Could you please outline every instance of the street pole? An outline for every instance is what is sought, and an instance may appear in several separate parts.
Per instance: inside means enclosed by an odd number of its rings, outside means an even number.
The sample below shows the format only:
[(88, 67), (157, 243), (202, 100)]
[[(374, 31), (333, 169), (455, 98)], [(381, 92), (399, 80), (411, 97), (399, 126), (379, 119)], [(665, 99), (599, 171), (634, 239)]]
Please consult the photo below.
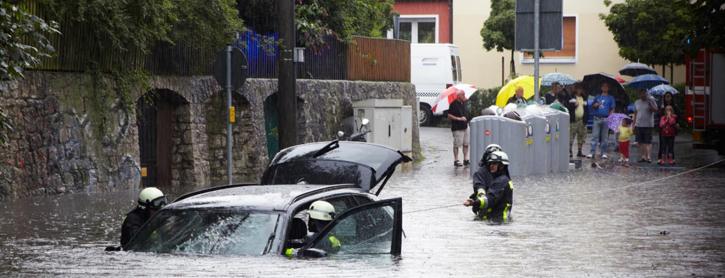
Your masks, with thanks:
[(232, 113), (232, 80), (231, 82), (232, 74), (231, 63), (232, 50), (232, 46), (227, 44), (226, 51), (226, 96), (227, 102), (226, 109), (228, 113), (227, 120), (227, 137), (226, 141), (227, 149), (227, 167), (228, 183), (229, 185), (233, 184), (232, 169), (232, 147), (233, 141), (232, 132), (232, 124), (230, 119), (236, 115), (229, 114)]
[(540, 0), (534, 0), (534, 80), (535, 102), (539, 103), (540, 98), (539, 85), (539, 61), (540, 51), (539, 47), (540, 27)]
[(281, 40), (278, 73), (278, 96), (279, 126), (279, 138), (280, 148), (286, 148), (297, 144), (297, 114), (295, 84), (295, 71), (293, 59), (293, 52), (295, 45), (295, 0), (283, 0), (278, 2), (278, 19), (279, 39)]

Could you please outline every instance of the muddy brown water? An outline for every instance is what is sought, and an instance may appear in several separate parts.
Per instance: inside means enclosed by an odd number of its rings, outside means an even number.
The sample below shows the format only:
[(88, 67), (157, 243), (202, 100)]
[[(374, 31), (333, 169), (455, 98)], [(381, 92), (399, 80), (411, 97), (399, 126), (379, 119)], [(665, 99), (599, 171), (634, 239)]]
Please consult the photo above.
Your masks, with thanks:
[(626, 168), (606, 163), (601, 170), (585, 169), (568, 173), (536, 177), (516, 178), (513, 213), (515, 221), (508, 225), (490, 225), (473, 219), (472, 211), (459, 205), (471, 191), (468, 169), (452, 167), (448, 130), (441, 128), (421, 128), (421, 140), (426, 160), (412, 169), (396, 174), (382, 194), (383, 198), (402, 196), (405, 213), (403, 251), (401, 257), (379, 256), (345, 256), (322, 259), (292, 260), (275, 255), (259, 257), (207, 256), (102, 251), (105, 246), (117, 243), (124, 214), (133, 207), (136, 192), (71, 194), (47, 197), (36, 197), (0, 203), (0, 276), (116, 276), (291, 277), (439, 277), (484, 276), (553, 277), (612, 276), (631, 277), (654, 276), (720, 276), (725, 268), (725, 163), (697, 171), (683, 172), (722, 159), (711, 151), (691, 150), (687, 144), (678, 144), (680, 166), (662, 169), (651, 165), (636, 165)]

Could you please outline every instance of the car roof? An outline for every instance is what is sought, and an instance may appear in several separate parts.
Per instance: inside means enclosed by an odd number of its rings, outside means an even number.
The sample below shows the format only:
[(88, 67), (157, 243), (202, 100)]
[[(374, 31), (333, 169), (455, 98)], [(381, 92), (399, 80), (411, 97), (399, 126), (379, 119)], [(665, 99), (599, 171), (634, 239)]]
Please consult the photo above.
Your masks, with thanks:
[(398, 151), (383, 145), (362, 142), (342, 141), (330, 141), (328, 142), (317, 142), (297, 145), (281, 150), (273, 159), (270, 163), (270, 167), (292, 161), (312, 159), (313, 160), (329, 160), (353, 162), (368, 167), (374, 171), (375, 175), (375, 182), (378, 182), (386, 173), (390, 167), (394, 167), (401, 162), (407, 162), (411, 159)]
[(197, 192), (185, 195), (170, 204), (164, 208), (173, 209), (204, 208), (225, 208), (232, 207), (247, 210), (271, 211), (275, 210), (279, 211), (286, 210), (289, 205), (295, 201), (300, 200), (306, 197), (317, 195), (329, 195), (333, 193), (341, 193), (345, 192), (354, 193), (365, 193), (361, 189), (351, 184), (331, 185), (290, 184), (288, 185), (248, 185), (226, 186), (202, 190)]

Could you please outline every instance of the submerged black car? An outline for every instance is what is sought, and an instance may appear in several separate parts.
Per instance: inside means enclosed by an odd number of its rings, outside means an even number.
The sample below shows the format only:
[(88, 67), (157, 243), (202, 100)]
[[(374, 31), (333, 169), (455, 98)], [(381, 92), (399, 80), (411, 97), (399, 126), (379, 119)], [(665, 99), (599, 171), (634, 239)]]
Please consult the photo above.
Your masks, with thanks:
[[(180, 197), (154, 215), (128, 244), (128, 250), (136, 251), (208, 254), (249, 255), (283, 254), (285, 249), (294, 248), (299, 250), (297, 254), (312, 256), (323, 256), (331, 253), (321, 241), (332, 233), (342, 244), (335, 254), (400, 254), (402, 229), (402, 202), (400, 198), (380, 200), (376, 197), (400, 163), (411, 161), (404, 154), (384, 146), (366, 143), (333, 141), (307, 144), (290, 147), (279, 152), (263, 175), (261, 184), (243, 184), (215, 187), (194, 192)], [(332, 222), (311, 238), (307, 238), (305, 211), (311, 203), (318, 200), (325, 200), (333, 205), (337, 214)]]

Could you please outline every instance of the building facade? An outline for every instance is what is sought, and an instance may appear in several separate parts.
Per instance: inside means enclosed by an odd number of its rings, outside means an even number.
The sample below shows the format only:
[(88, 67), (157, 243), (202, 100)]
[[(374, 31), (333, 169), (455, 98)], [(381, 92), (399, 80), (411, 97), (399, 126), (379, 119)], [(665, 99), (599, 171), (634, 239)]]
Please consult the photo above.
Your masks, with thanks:
[[(400, 16), (400, 39), (411, 41), (411, 43), (451, 43), (452, 39), (452, 26), (451, 22), (452, 8), (452, 0), (404, 1), (395, 1), (394, 9)], [(387, 33), (389, 38), (393, 38), (392, 31)]]
[[(544, 52), (540, 63), (540, 75), (552, 72), (568, 73), (579, 80), (586, 74), (601, 72), (616, 74), (621, 67), (630, 62), (619, 56), (617, 43), (613, 40), (613, 35), (599, 16), (610, 11), (601, 0), (563, 0), (563, 47), (561, 51)], [(459, 53), (462, 63), (463, 81), (481, 88), (489, 88), (503, 85), (510, 71), (509, 63), (511, 54), (508, 50), (501, 52), (484, 50), (480, 33), (483, 23), (488, 17), (491, 11), (491, 0), (455, 0), (452, 5), (453, 41), (459, 48)], [(532, 56), (516, 51), (514, 58), (517, 75), (532, 75), (534, 70)], [(671, 83), (685, 83), (684, 66), (675, 66)], [(670, 78), (669, 66), (664, 77)], [(657, 67), (658, 72), (662, 75), (662, 67)], [(624, 0), (613, 0), (614, 4)]]

